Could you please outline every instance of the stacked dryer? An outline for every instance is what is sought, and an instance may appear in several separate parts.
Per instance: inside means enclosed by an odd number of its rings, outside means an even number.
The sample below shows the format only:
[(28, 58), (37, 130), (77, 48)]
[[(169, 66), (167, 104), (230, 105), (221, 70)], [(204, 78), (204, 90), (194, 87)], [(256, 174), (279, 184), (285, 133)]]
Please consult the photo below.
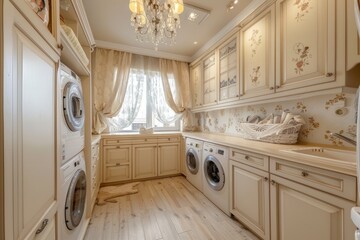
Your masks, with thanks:
[(80, 238), (80, 233), (83, 229), (84, 224), (86, 201), (86, 171), (84, 155), (83, 151), (84, 147), (84, 121), (85, 117), (83, 96), (82, 93), (81, 80), (73, 71), (63, 64), (60, 65), (60, 88), (59, 95), (61, 98), (61, 108), (59, 112), (60, 118), (61, 145), (62, 149), (60, 179), (62, 185), (59, 205), (60, 229), (60, 239), (72, 240), (76, 240)]

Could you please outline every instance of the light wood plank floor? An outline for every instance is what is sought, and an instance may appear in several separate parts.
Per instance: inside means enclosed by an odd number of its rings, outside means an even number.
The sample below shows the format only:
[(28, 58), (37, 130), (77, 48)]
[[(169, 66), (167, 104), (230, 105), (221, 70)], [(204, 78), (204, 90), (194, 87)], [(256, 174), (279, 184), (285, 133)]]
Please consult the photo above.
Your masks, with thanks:
[(183, 176), (153, 180), (142, 182), (138, 185), (139, 193), (117, 198), (118, 203), (108, 203), (102, 206), (95, 206), (93, 214), (86, 234), (84, 240), (91, 240), (192, 240), (251, 240), (258, 239), (235, 220), (227, 216), (213, 204), (200, 192), (189, 183)]

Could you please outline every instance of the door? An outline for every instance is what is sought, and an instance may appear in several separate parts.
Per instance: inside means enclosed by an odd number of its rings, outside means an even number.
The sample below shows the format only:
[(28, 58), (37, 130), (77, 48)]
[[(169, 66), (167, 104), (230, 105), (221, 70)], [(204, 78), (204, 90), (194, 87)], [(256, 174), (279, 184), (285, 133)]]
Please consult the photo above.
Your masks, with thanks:
[[(4, 81), (4, 112), (4, 136), (5, 140), (4, 164), (4, 173), (6, 197), (5, 202), (5, 228), (7, 229), (5, 239), (23, 239), (27, 237), (33, 238), (41, 224), (55, 215), (57, 204), (57, 196), (56, 191), (57, 179), (56, 130), (56, 78), (59, 58), (57, 54), (10, 3), (6, 1), (4, 19), (4, 58), (6, 59), (4, 67), (5, 74)], [(44, 228), (39, 230), (47, 231), (48, 224), (44, 224)]]
[(238, 219), (263, 239), (268, 240), (270, 239), (270, 217), (269, 206), (270, 202), (269, 187), (269, 173), (248, 166), (234, 161), (230, 161), (230, 191), (231, 196), (230, 201), (230, 212)]
[(176, 174), (180, 173), (180, 144), (178, 143), (173, 143), (169, 144), (158, 144), (158, 175), (161, 176)]
[(143, 145), (133, 145), (133, 179), (137, 179), (153, 177), (157, 176), (157, 144), (145, 144)]
[(253, 97), (266, 95), (274, 93), (275, 75), (275, 28), (275, 7), (272, 6), (246, 25), (240, 31), (240, 41), (241, 45), (240, 58), (240, 81), (242, 85), (241, 90), (241, 99), (249, 98)]
[(210, 188), (216, 191), (219, 191), (224, 187), (225, 183), (225, 172), (219, 160), (215, 157), (211, 155), (208, 155), (204, 160), (204, 164), (203, 169), (204, 173), (204, 177), (206, 181)]
[(191, 70), (191, 80), (190, 78), (191, 84), (190, 82), (191, 87), (190, 92), (191, 90), (192, 103), (192, 107), (195, 108), (201, 107), (203, 98), (202, 91), (202, 67), (201, 63), (198, 63), (198, 64), (192, 67), (191, 66), (190, 72)]
[(197, 153), (193, 148), (189, 148), (186, 153), (186, 167), (188, 171), (188, 174), (196, 175), (201, 167), (200, 165), (200, 161), (199, 157)]
[(351, 222), (350, 215), (351, 208), (356, 204), (340, 198), (282, 178), (277, 176), (271, 175), (271, 185), (270, 189), (271, 193), (271, 239), (284, 240), (320, 240), (353, 240), (355, 228)]
[(202, 66), (203, 72), (203, 88), (202, 86), (203, 92), (203, 104), (206, 105), (211, 105), (216, 103), (217, 101), (217, 81), (216, 60), (215, 53), (212, 53), (212, 54), (206, 57), (203, 62), (203, 68)]
[(301, 87), (313, 86), (317, 84), (335, 81), (335, 58), (336, 42), (335, 29), (336, 13), (335, 0), (305, 0), (301, 1), (285, 0), (278, 0), (276, 3), (276, 14), (277, 12), (276, 27), (277, 31), (276, 36), (277, 48), (276, 61), (277, 70), (276, 73), (276, 91), (278, 92)]
[(238, 55), (239, 57), (238, 40), (238, 34), (237, 34), (222, 45), (219, 49), (219, 81), (218, 85), (219, 95), (219, 102), (224, 102), (236, 100), (239, 98), (239, 66)]
[(103, 170), (103, 182), (113, 182), (127, 180), (131, 180), (131, 156), (132, 156), (131, 152), (132, 150), (131, 145), (121, 145), (117, 146), (104, 146), (103, 151), (103, 159), (104, 163)]

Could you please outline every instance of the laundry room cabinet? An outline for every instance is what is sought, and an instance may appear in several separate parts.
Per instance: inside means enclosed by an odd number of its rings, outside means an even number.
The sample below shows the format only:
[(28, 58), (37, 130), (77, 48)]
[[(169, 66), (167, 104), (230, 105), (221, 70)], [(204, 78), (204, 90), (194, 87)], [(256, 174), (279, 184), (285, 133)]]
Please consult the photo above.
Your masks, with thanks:
[(190, 88), (192, 99), (192, 106), (193, 108), (197, 108), (201, 107), (203, 102), (202, 87), (202, 65), (203, 64), (199, 63), (196, 65), (191, 67), (190, 70), (190, 76), (191, 74), (190, 82), (191, 90)]
[(103, 182), (110, 182), (127, 180), (131, 179), (131, 159), (132, 149), (131, 145), (118, 145), (116, 146), (107, 146), (103, 147), (103, 155), (104, 161), (103, 165), (104, 170), (103, 175)]
[(32, 26), (14, 6), (8, 1), (4, 1), (5, 12), (4, 17), (4, 55), (5, 59), (4, 68), (5, 73), (4, 82), (4, 126), (5, 150), (4, 154), (5, 206), (5, 239), (56, 239), (56, 215), (58, 200), (57, 192), (58, 158), (56, 143), (58, 142), (57, 135), (56, 115), (57, 103), (56, 95), (57, 79), (57, 72), (59, 64), (59, 54)]
[(114, 136), (104, 136), (102, 140), (102, 153), (103, 175), (102, 179), (104, 183), (120, 182), (157, 177), (175, 175), (180, 173), (180, 161), (181, 163), (180, 151), (181, 143), (179, 134), (160, 134), (144, 135), (136, 134), (138, 135)]
[(268, 171), (264, 171), (268, 166), (268, 158), (269, 157), (236, 149), (231, 149), (230, 152), (230, 192), (230, 212), (238, 219), (244, 223), (253, 231), (263, 239), (268, 240), (270, 239), (270, 217), (269, 213), (270, 201), (269, 175)]
[(205, 58), (202, 64), (203, 64), (202, 69), (202, 77), (203, 101), (203, 105), (212, 105), (217, 103), (217, 83), (218, 79), (217, 74), (216, 52), (214, 51)]

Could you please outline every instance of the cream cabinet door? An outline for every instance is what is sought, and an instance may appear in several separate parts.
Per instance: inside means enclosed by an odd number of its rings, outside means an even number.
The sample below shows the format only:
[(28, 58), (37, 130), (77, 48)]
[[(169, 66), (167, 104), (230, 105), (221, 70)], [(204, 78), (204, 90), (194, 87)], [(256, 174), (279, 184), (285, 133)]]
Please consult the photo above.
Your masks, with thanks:
[(145, 144), (143, 145), (133, 145), (133, 179), (137, 179), (153, 177), (157, 176), (157, 144)]
[(320, 240), (353, 240), (355, 228), (351, 221), (350, 214), (350, 210), (356, 204), (351, 202), (329, 194), (296, 183), (273, 175), (271, 175), (271, 239), (284, 240)]
[(217, 79), (216, 62), (216, 58), (215, 53), (212, 53), (211, 55), (204, 59), (203, 64), (203, 94), (203, 103), (204, 105), (208, 105), (215, 104), (217, 101)]
[(219, 47), (219, 81), (218, 85), (219, 95), (219, 102), (224, 102), (236, 100), (239, 98), (239, 76), (238, 78), (239, 72), (239, 63), (238, 58), (239, 54), (238, 45), (239, 47), (238, 40), (238, 33), (236, 35)]
[(195, 108), (201, 107), (203, 98), (202, 91), (202, 64), (200, 63), (196, 65), (192, 67), (191, 67), (190, 71), (192, 72), (190, 74), (191, 78), (190, 77), (191, 84), (190, 82), (191, 87), (190, 92), (191, 90), (192, 103), (192, 107)]
[(329, 82), (335, 81), (335, 61), (336, 45), (335, 26), (336, 16), (335, 0), (277, 0), (276, 5), (277, 18), (276, 21), (276, 63), (277, 67), (276, 76), (276, 90), (277, 92)]
[(158, 147), (158, 176), (160, 176), (176, 174), (180, 173), (180, 143), (173, 143), (169, 144), (159, 144)]
[(55, 215), (57, 204), (57, 180), (56, 129), (56, 79), (59, 56), (8, 1), (5, 6), (6, 12), (4, 16), (4, 50), (5, 62), (4, 69), (6, 73), (4, 79), (4, 136), (6, 145), (4, 151), (4, 174), (6, 198), (5, 203), (5, 219), (6, 239), (17, 239), (32, 238), (44, 231), (47, 231), (49, 226), (45, 224), (36, 234), (39, 223), (46, 222)]
[(347, 7), (346, 11), (347, 21), (346, 27), (347, 26), (347, 57), (347, 70), (349, 70), (355, 66), (356, 64), (360, 63), (360, 40), (356, 25), (355, 19), (354, 6), (354, 0), (347, 0)]
[(238, 219), (263, 239), (268, 240), (270, 239), (270, 233), (269, 190), (269, 173), (251, 167), (231, 160), (230, 163), (230, 190), (231, 188), (230, 196), (230, 212)]
[(132, 150), (131, 145), (120, 145), (116, 146), (103, 146), (103, 161), (104, 165), (103, 168), (103, 182), (113, 182), (127, 180), (131, 180), (131, 152)]
[(240, 32), (241, 51), (240, 52), (240, 70), (241, 94), (242, 99), (266, 95), (274, 93), (275, 75), (275, 17), (275, 7), (272, 6), (242, 28)]

